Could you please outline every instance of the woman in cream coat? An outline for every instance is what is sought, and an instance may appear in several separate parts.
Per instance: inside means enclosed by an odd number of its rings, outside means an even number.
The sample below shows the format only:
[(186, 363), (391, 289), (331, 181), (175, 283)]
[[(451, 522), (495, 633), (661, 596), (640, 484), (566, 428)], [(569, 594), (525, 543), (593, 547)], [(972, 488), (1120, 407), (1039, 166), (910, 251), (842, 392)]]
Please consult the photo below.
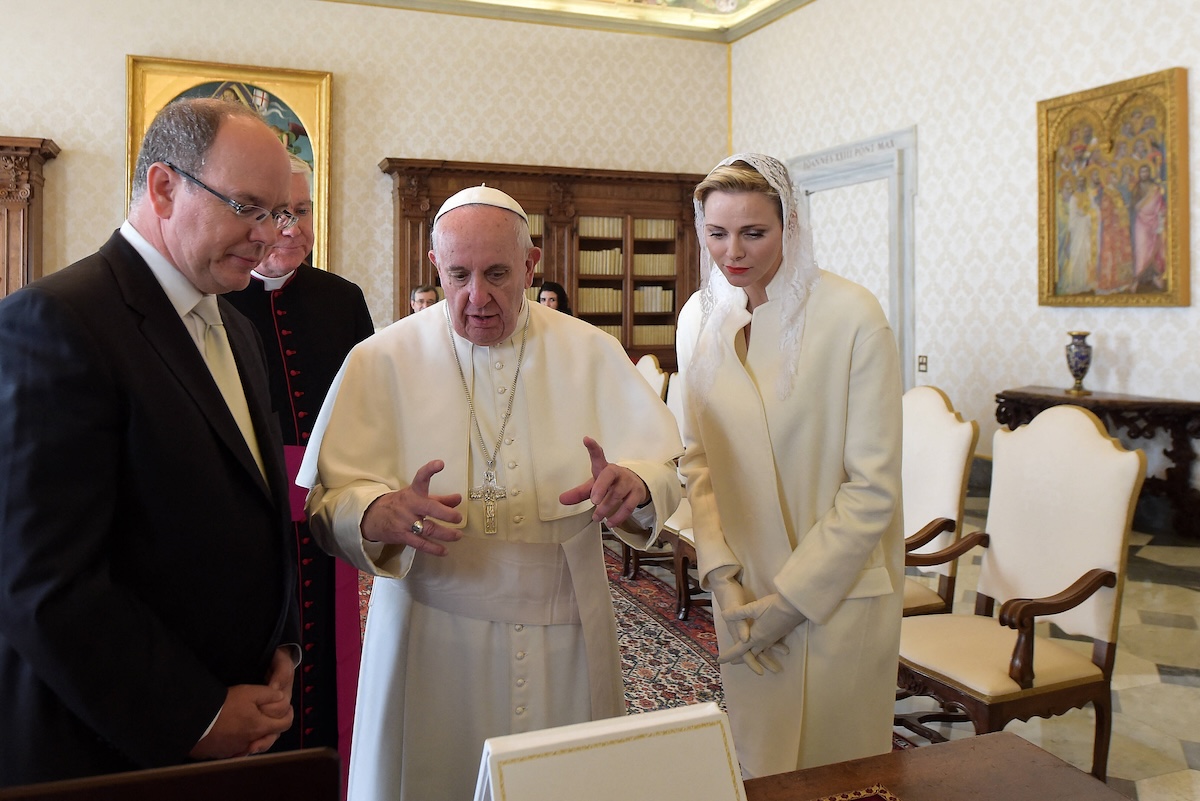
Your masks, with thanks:
[(679, 320), (678, 353), (685, 394), (685, 454), (681, 463), (692, 508), (701, 581), (713, 594), (722, 665), (722, 677), (739, 760), (748, 778), (887, 752), (890, 748), (902, 599), (902, 519), (900, 503), (901, 383), (895, 339), (876, 299), (866, 289), (815, 267), (805, 203), (798, 208), (786, 166), (771, 157), (741, 153), (722, 162), (695, 190), (696, 225), (702, 246), (701, 290), (688, 301)]

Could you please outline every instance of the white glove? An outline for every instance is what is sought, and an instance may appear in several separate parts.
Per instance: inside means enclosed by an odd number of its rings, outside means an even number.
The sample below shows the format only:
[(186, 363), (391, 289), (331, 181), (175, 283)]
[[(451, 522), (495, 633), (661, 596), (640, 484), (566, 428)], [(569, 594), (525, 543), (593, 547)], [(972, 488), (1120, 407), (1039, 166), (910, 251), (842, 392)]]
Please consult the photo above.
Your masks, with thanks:
[(780, 666), (771, 654), (750, 653), (751, 629), (750, 616), (742, 614), (730, 615), (732, 611), (747, 609), (745, 589), (737, 579), (740, 568), (734, 565), (726, 565), (715, 569), (708, 574), (709, 588), (722, 614), (734, 642), (733, 648), (726, 654), (719, 655), (719, 663), (745, 664), (758, 675), (763, 675), (763, 665), (773, 672), (779, 672)]
[(738, 622), (752, 621), (749, 638), (736, 644), (728, 653), (721, 656), (720, 661), (735, 661), (739, 658), (747, 660), (755, 656), (774, 672), (778, 672), (780, 665), (768, 652), (777, 649), (784, 654), (788, 653), (788, 647), (781, 641), (807, 618), (778, 593), (774, 593), (737, 608), (722, 612), (730, 626)]
[[(722, 612), (744, 606), (746, 602), (744, 586), (736, 579), (741, 569), (734, 565), (725, 565), (715, 569), (708, 574), (709, 589)], [(726, 617), (729, 632), (736, 643), (748, 642), (750, 637), (750, 623), (744, 619), (731, 620)]]

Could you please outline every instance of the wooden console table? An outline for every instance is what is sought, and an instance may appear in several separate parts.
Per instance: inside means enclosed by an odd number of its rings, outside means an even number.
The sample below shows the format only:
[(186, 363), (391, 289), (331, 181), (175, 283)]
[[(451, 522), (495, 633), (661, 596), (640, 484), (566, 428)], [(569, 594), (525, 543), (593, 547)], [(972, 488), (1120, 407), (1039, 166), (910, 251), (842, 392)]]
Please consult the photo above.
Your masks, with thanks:
[(817, 801), (840, 793), (847, 794), (878, 784), (903, 801), (947, 801), (954, 798), (975, 801), (1026, 801), (1030, 799), (1053, 799), (1057, 801), (1121, 801), (1124, 797), (1088, 774), (1010, 732), (997, 732), (808, 769), (745, 781), (746, 801)]
[(1196, 455), (1191, 439), (1200, 438), (1200, 402), (1164, 399), (1114, 393), (1096, 392), (1080, 396), (1070, 394), (1065, 390), (1036, 385), (1001, 391), (996, 396), (996, 420), (1012, 429), (1029, 422), (1041, 411), (1053, 405), (1072, 404), (1091, 410), (1113, 431), (1123, 428), (1131, 439), (1150, 439), (1162, 430), (1170, 435), (1170, 445), (1163, 453), (1172, 463), (1163, 477), (1147, 477), (1142, 490), (1147, 494), (1167, 497), (1172, 507), (1172, 524), (1176, 534), (1191, 539), (1200, 539), (1200, 491), (1191, 485), (1192, 468)]

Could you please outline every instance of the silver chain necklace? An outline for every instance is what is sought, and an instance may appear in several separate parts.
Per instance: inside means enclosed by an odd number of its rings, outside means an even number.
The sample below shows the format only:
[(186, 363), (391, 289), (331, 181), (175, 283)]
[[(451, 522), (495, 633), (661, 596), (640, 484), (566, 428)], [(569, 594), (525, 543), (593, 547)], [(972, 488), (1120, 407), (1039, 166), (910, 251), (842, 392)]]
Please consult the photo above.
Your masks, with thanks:
[(472, 500), (482, 500), (484, 504), (485, 519), (484, 534), (498, 534), (496, 514), (496, 501), (507, 497), (506, 488), (497, 484), (495, 472), (495, 465), (503, 440), (505, 429), (513, 411), (518, 379), (523, 362), (531, 313), (527, 312), (526, 319), (523, 330), (517, 365), (509, 395), (508, 407), (503, 416), (494, 449), (490, 453), (486, 442), (483, 437), (474, 406), (472, 397), (456, 347), (450, 315), (448, 304), (445, 313), (450, 345), (468, 403), (472, 423), (485, 459), (484, 481), (480, 486), (470, 489), (468, 497)]

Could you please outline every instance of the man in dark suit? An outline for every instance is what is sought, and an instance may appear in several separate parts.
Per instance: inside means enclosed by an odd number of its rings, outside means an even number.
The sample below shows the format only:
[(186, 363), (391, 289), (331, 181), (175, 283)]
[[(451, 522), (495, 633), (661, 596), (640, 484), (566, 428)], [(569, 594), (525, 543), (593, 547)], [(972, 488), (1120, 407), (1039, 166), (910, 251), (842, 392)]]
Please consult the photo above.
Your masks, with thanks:
[[(287, 211), (289, 166), (283, 146), (253, 110), (221, 100), (188, 100), (171, 104), (154, 120), (141, 145), (128, 220), (98, 252), (0, 301), (0, 787), (252, 753), (268, 748), (292, 722), (290, 703), (297, 637), (285, 470), (277, 423), (271, 412), (262, 346), (250, 324), (216, 295), (247, 286), (250, 272), (294, 217)], [(198, 316), (207, 303), (221, 310), (207, 322)]]

